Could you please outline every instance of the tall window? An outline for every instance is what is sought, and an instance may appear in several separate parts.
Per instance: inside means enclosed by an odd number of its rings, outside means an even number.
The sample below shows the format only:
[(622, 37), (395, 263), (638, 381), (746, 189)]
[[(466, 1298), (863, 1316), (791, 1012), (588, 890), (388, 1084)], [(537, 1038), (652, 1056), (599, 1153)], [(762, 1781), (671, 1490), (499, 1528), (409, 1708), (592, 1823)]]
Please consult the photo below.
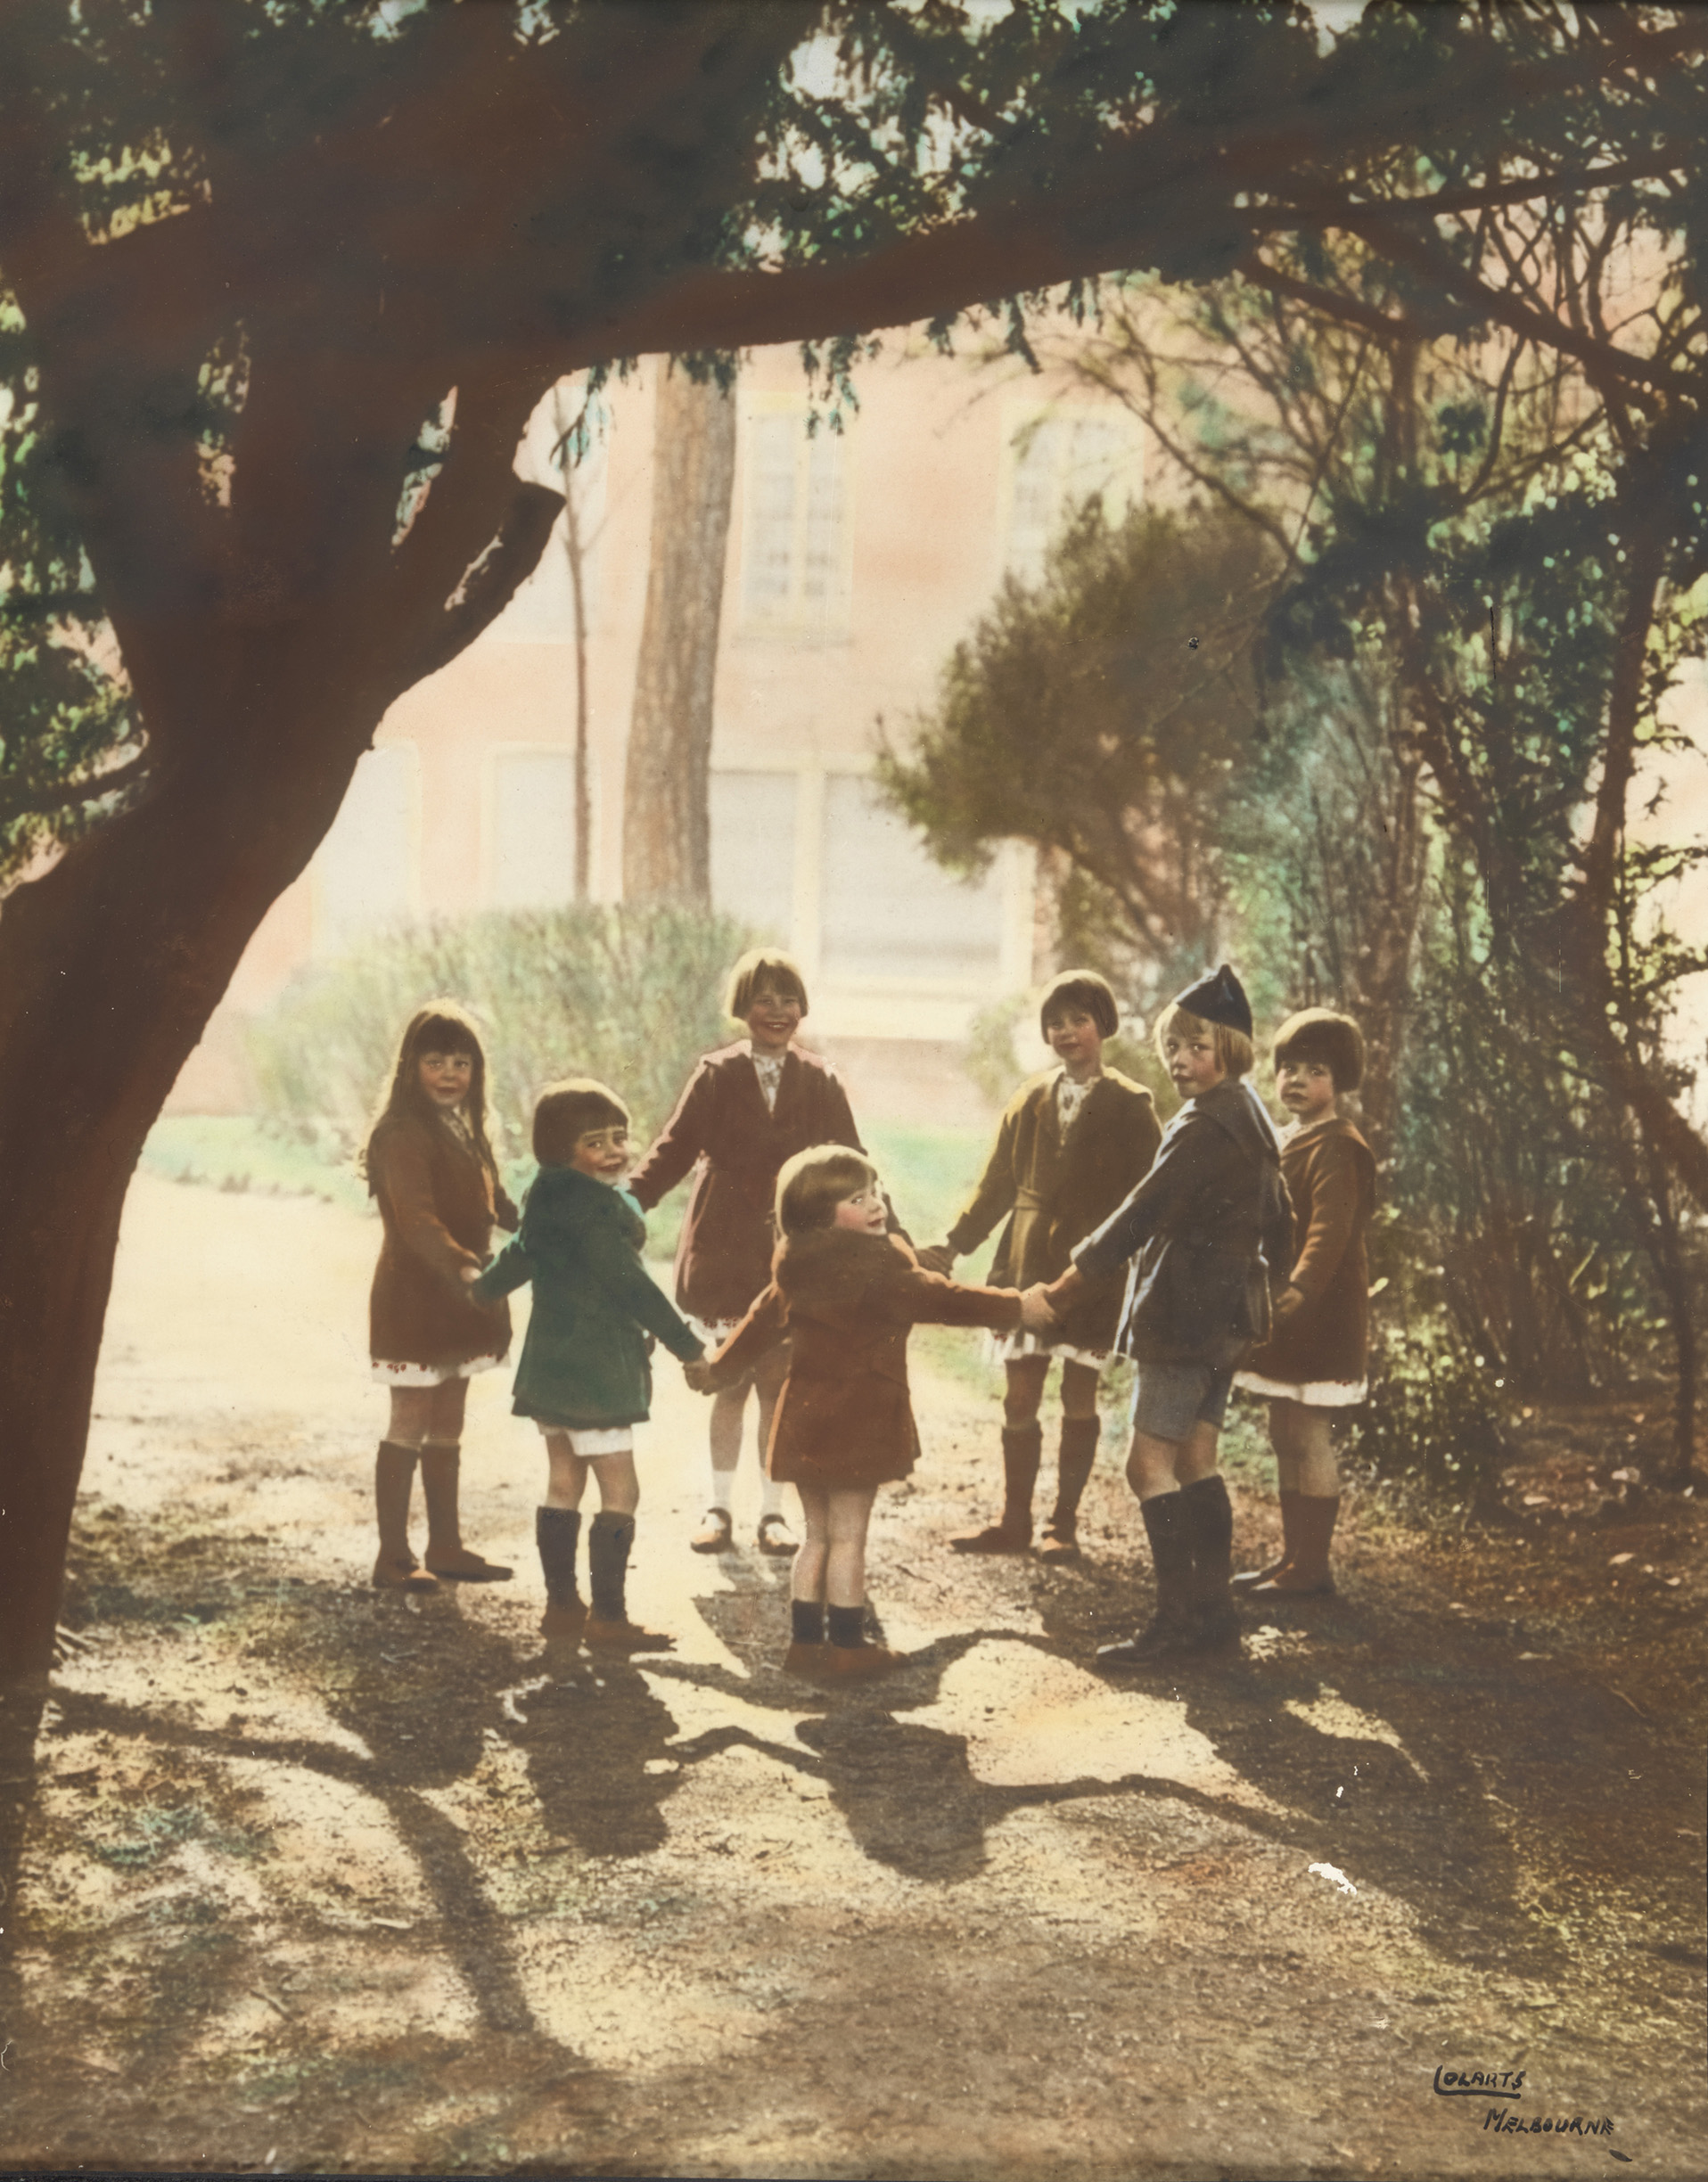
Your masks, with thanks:
[(798, 792), (796, 775), (787, 772), (719, 770), (711, 775), (710, 808), (711, 886), (713, 906), (750, 924), (767, 940), (788, 946), (793, 936)]
[(1069, 513), (1093, 495), (1101, 496), (1111, 517), (1140, 495), (1139, 444), (1129, 420), (1121, 414), (1064, 411), (1036, 414), (1019, 422), (1011, 438), (1006, 567), (1023, 582), (1036, 583), (1043, 573), (1047, 550)]
[(823, 426), (809, 437), (805, 403), (762, 398), (746, 406), (742, 597), (743, 618), (748, 626), (809, 634), (833, 633), (845, 627), (848, 613), (850, 533), (848, 517), (847, 438)]
[(415, 908), (416, 756), (413, 744), (391, 744), (365, 753), (359, 761), (338, 815), (314, 861), (316, 944), (320, 949), (336, 951), (374, 928), (408, 915)]
[(985, 983), (996, 978), (1000, 968), (1004, 907), (995, 871), (969, 883), (957, 881), (927, 856), (916, 833), (882, 801), (870, 782), (859, 775), (833, 775), (825, 779), (821, 906), (822, 966), (833, 977), (905, 977)]
[(554, 750), (499, 751), (490, 762), (489, 898), (496, 906), (512, 908), (552, 907), (569, 902), (574, 896), (574, 770), (571, 752)]

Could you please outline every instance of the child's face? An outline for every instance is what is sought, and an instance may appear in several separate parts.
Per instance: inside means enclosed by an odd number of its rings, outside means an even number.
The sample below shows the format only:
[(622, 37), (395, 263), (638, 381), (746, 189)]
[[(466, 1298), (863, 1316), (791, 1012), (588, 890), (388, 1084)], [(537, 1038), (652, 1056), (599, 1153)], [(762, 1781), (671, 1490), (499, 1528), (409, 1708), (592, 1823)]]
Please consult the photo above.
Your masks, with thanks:
[(883, 1234), (886, 1228), (887, 1214), (882, 1191), (875, 1181), (863, 1185), (858, 1193), (840, 1201), (835, 1207), (833, 1224), (835, 1227), (871, 1234)]
[(1169, 1034), (1164, 1040), (1164, 1055), (1174, 1087), (1183, 1099), (1193, 1098), (1226, 1080), (1226, 1072), (1218, 1058), (1213, 1032), (1209, 1028), (1191, 1032), (1181, 1030)]
[(1277, 1087), (1278, 1100), (1302, 1122), (1322, 1119), (1334, 1109), (1336, 1094), (1332, 1069), (1321, 1062), (1295, 1061), (1277, 1064)]
[(1095, 1067), (1099, 1062), (1104, 1039), (1093, 1017), (1081, 1008), (1070, 1005), (1052, 1013), (1046, 1028), (1046, 1036), (1052, 1049), (1069, 1068)]
[(631, 1163), (627, 1124), (614, 1124), (583, 1133), (577, 1137), (569, 1162), (574, 1169), (614, 1187), (622, 1179)]
[(436, 1105), (448, 1109), (460, 1105), (466, 1098), (472, 1082), (473, 1057), (466, 1052), (447, 1053), (429, 1050), (418, 1055), (418, 1079), (421, 1088)]
[(754, 994), (751, 1005), (744, 1020), (752, 1043), (759, 1051), (773, 1054), (785, 1052), (799, 1029), (804, 1013), (798, 995), (768, 983), (761, 985)]

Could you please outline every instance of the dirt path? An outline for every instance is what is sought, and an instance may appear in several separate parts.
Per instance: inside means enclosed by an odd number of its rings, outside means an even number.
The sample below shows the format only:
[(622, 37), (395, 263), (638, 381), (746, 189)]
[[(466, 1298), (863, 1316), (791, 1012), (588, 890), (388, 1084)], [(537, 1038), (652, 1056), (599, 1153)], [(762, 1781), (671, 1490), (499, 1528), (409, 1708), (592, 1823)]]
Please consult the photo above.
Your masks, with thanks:
[[(882, 1691), (822, 1701), (777, 1675), (786, 1570), (746, 1553), (708, 1563), (685, 1546), (699, 1508), (704, 1411), (667, 1364), (646, 1446), (637, 1605), (680, 1634), (676, 1655), (634, 1668), (542, 1657), (530, 1538), (540, 1457), (496, 1376), (476, 1384), (465, 1461), (470, 1536), (518, 1569), (518, 1582), (417, 1606), (368, 1593), (367, 1466), (381, 1411), (360, 1345), (374, 1228), (327, 1204), (182, 1188), (144, 1177), (134, 1189), (101, 1381), (68, 1621), (74, 1636), (34, 1749), (5, 1768), (19, 1826), (5, 1922), (0, 2163), (786, 2176), (1527, 2176), (1703, 2171), (1700, 1738), (1685, 1657), (1702, 1581), (1610, 1588), (1608, 1538), (1449, 1548), (1367, 1522), (1350, 1526), (1343, 1595), (1256, 1630), (1243, 1659), (1135, 1688), (1105, 1685), (1088, 1661), (1144, 1608), (1136, 1515), (1113, 1466), (1094, 1480), (1089, 1561), (1077, 1572), (957, 1561), (942, 1539), (989, 1485), (989, 1407), (956, 1379), (919, 1373), (924, 1466), (881, 1504), (872, 1580), (887, 1635), (918, 1662)], [(1524, 2071), (1516, 2100), (1437, 2096), (1439, 2069)], [(1611, 2138), (1530, 2130), (1571, 2116), (1615, 2124)], [(1242, 1538), (1255, 1546), (1270, 1514), (1242, 1505)], [(1632, 1530), (1630, 1570), (1663, 1550)]]

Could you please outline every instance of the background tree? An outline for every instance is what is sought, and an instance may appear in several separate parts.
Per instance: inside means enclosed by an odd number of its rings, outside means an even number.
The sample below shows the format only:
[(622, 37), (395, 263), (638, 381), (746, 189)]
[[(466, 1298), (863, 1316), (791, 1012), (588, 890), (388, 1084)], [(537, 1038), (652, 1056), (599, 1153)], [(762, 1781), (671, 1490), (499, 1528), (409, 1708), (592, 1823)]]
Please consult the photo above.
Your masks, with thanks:
[[(13, 1666), (46, 1661), (124, 1189), (147, 1129), (270, 901), (304, 869), (386, 707), (484, 628), (545, 550), (559, 497), (512, 472), (523, 423), (558, 378), (622, 357), (857, 335), (1123, 267), (1208, 278), (1276, 237), (1351, 227), (1433, 293), (1510, 308), (1450, 224), (1514, 199), (1600, 207), (1614, 170), (1634, 194), (1630, 232), (1673, 246), (1690, 218), (1704, 29), (1688, 12), (1384, 9), (1325, 54), (1304, 8), (1033, 4), (990, 21), (947, 1), (763, 9), (709, 0), (326, 8), (295, 0), (18, 0), (0, 16), (0, 283), (22, 323), (11, 390), (37, 400), (55, 535), (78, 538), (145, 742), (133, 770), (94, 785), (38, 743), (12, 769), (62, 788), (52, 868), (13, 892), (0, 920), (1, 1366), (9, 1412), (0, 1547), (0, 1656)], [(1633, 417), (1707, 369), (1686, 338), (1655, 356), (1649, 331), (1552, 315), (1532, 338), (1595, 361)], [(1429, 171), (1397, 150), (1419, 137), (1452, 153)]]

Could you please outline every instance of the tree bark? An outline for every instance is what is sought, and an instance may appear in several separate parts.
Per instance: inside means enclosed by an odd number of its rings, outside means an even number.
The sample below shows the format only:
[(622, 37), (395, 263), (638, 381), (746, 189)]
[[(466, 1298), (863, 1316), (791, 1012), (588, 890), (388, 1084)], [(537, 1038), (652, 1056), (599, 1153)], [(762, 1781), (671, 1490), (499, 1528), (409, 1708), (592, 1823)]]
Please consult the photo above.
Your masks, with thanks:
[(735, 455), (735, 398), (714, 382), (696, 383), (684, 373), (669, 371), (659, 388), (655, 430), (650, 568), (625, 779), (624, 894), (630, 900), (671, 900), (710, 907), (709, 787), (714, 693)]

